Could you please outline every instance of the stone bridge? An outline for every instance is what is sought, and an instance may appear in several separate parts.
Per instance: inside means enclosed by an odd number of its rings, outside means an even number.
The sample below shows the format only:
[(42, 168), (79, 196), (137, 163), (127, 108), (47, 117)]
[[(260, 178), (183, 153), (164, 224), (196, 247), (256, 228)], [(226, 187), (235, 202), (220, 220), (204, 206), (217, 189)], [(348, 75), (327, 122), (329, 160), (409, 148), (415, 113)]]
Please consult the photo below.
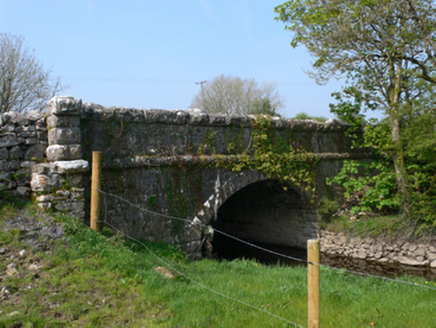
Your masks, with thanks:
[[(200, 111), (108, 108), (61, 95), (49, 101), (45, 118), (40, 118), (38, 122), (40, 131), (43, 119), (47, 126), (47, 147), (42, 158), (20, 158), (31, 171), (31, 191), (40, 207), (71, 214), (88, 222), (92, 151), (103, 151), (103, 158), (101, 218), (133, 237), (155, 241), (163, 241), (178, 245), (193, 259), (214, 253), (210, 242), (213, 231), (223, 231), (246, 241), (305, 248), (307, 239), (317, 235), (317, 204), (324, 195), (335, 193), (325, 184), (325, 179), (334, 175), (341, 169), (343, 159), (364, 159), (368, 157), (364, 152), (351, 148), (351, 142), (344, 134), (346, 127), (333, 120), (325, 123), (287, 119), (244, 116), (210, 115)], [(295, 155), (289, 157), (289, 163), (298, 158), (288, 172), (282, 168), (287, 166), (287, 161), (275, 162), (267, 158), (282, 151), (292, 149)], [(297, 172), (307, 172), (317, 190), (311, 191), (309, 179), (302, 183), (295, 177)], [(267, 140), (262, 152), (258, 151), (263, 139)], [(8, 151), (12, 151), (11, 145), (3, 147)], [(21, 144), (21, 149), (25, 151), (26, 144)]]

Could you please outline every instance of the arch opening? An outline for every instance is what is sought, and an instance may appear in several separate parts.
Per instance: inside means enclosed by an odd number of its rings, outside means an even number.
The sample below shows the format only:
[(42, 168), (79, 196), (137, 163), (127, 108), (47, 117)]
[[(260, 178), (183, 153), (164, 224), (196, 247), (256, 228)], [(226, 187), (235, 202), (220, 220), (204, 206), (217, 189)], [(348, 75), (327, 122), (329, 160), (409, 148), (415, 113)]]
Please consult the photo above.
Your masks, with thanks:
[(282, 253), (304, 259), (306, 255), (306, 247), (307, 239), (312, 238), (317, 235), (316, 212), (310, 202), (306, 201), (304, 196), (296, 187), (284, 185), (275, 180), (264, 180), (250, 184), (236, 192), (225, 201), (219, 208), (217, 214), (217, 219), (211, 226), (216, 230), (212, 242), (212, 252), (215, 257), (220, 259), (253, 258), (264, 263), (289, 262), (282, 258), (264, 252), (218, 233), (220, 231), (256, 245)]

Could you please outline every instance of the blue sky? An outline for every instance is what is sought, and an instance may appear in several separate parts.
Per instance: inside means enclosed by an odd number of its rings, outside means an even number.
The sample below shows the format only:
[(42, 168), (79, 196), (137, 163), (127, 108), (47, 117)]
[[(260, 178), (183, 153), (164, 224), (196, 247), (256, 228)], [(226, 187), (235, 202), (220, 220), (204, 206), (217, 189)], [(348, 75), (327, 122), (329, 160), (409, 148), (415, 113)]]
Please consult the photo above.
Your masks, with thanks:
[(313, 115), (331, 117), (328, 104), (332, 101), (330, 94), (341, 89), (342, 81), (331, 80), (327, 86), (319, 86), (304, 73), (303, 69), (310, 69), (311, 58), (304, 48), (293, 49), (290, 45), (291, 34), (284, 30), (284, 23), (275, 21), (274, 7), (285, 1), (259, 0), (117, 0), (0, 0), (0, 32), (24, 36), (27, 46), (35, 50), (35, 55), (47, 68), (52, 67), (54, 77), (58, 76), (71, 87), (62, 93), (106, 106), (169, 109), (177, 108), (184, 109), (189, 108), (193, 98), (200, 88), (195, 82), (210, 80), (221, 74), (252, 78), (259, 82), (273, 82), (285, 99), (285, 107), (280, 113), (286, 117), (292, 117), (301, 111)]

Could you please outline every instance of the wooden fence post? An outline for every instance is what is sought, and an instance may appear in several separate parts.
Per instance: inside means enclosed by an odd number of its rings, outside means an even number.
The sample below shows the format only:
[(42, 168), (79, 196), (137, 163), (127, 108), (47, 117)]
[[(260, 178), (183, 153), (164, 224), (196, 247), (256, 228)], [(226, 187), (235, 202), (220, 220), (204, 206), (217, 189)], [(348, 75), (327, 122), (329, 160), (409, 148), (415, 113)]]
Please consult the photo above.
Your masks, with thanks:
[(319, 239), (315, 240), (308, 240), (307, 244), (308, 256), (308, 320), (308, 328), (319, 328), (320, 324), (320, 265), (319, 267), (320, 259), (320, 254)]
[(93, 151), (92, 156), (92, 174), (91, 197), (90, 222), (90, 226), (92, 230), (98, 230), (98, 224), (100, 213), (100, 192), (97, 190), (101, 188), (101, 173), (102, 155), (102, 151)]

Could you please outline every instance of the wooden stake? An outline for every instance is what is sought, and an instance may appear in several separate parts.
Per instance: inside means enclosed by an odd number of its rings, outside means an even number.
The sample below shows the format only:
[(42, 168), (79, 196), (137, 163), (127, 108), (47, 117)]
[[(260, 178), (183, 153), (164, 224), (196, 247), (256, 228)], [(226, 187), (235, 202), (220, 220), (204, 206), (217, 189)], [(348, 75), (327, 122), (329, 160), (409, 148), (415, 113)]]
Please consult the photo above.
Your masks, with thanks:
[(102, 151), (93, 151), (92, 158), (92, 177), (91, 196), (90, 225), (91, 229), (96, 230), (98, 229), (98, 224), (100, 213), (100, 192), (97, 190), (101, 188), (101, 175)]
[(308, 262), (309, 260), (308, 269), (308, 328), (319, 328), (320, 324), (320, 266), (318, 265), (320, 261), (320, 256), (319, 239), (315, 240), (308, 240), (307, 246), (308, 254)]

